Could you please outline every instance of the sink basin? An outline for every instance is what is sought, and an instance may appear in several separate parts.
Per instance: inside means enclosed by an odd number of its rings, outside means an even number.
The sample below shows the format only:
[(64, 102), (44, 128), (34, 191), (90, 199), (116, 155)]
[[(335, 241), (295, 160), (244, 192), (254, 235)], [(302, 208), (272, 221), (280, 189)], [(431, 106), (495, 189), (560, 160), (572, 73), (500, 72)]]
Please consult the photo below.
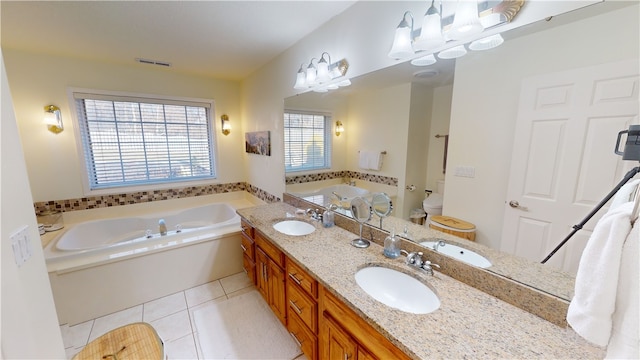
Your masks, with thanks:
[[(472, 251), (447, 242), (445, 246), (439, 246), (437, 250), (439, 252), (471, 265), (482, 268), (487, 268), (492, 265), (490, 261), (484, 257)], [(436, 242), (430, 241), (425, 242), (421, 242), (420, 244), (432, 249)]]
[(437, 310), (440, 306), (440, 300), (432, 290), (425, 284), (413, 277), (396, 270), (384, 267), (377, 267), (371, 266), (359, 270), (355, 275), (356, 282), (364, 291), (378, 301), (386, 305), (409, 313), (420, 314), (426, 314)]
[(298, 236), (306, 235), (310, 234), (315, 231), (315, 227), (312, 225), (306, 222), (295, 220), (284, 220), (286, 221), (281, 221), (273, 225), (274, 229), (282, 233), (287, 235)]

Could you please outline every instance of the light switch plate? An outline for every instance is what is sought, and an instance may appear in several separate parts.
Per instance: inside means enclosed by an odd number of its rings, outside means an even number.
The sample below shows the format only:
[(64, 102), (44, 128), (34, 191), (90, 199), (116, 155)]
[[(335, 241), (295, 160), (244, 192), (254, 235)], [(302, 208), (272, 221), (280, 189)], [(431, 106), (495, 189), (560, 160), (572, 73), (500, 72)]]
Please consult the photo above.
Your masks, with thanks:
[(474, 178), (475, 176), (475, 167), (471, 166), (456, 166), (454, 169), (454, 176), (463, 177)]
[(10, 236), (12, 246), (16, 263), (19, 267), (22, 265), (31, 257), (32, 253), (31, 243), (29, 235), (28, 226), (24, 226)]

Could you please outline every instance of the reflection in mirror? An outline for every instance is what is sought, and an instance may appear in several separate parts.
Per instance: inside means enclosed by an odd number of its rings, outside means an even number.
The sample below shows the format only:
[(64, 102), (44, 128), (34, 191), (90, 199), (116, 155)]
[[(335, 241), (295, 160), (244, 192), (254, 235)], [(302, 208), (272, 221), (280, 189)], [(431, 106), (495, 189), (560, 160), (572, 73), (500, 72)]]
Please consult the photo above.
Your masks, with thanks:
[(386, 193), (375, 193), (372, 197), (371, 205), (374, 213), (379, 217), (380, 223), (379, 227), (383, 229), (383, 219), (391, 214), (393, 207), (391, 199)]
[(351, 202), (351, 210), (353, 218), (359, 223), (359, 238), (352, 241), (351, 244), (356, 247), (361, 248), (367, 248), (371, 243), (367, 240), (362, 238), (362, 234), (363, 224), (371, 219), (371, 215), (372, 211), (370, 204), (364, 199), (360, 197), (355, 197)]
[[(607, 1), (503, 33), (505, 43), (489, 55), (480, 52), (459, 60), (439, 61), (430, 67), (416, 67), (407, 62), (352, 79), (352, 87), (326, 94), (306, 93), (285, 99), (285, 108), (303, 108), (331, 112), (349, 130), (333, 141), (335, 156), (330, 174), (302, 174), (296, 178), (310, 178), (313, 182), (289, 181), (294, 176), (287, 176), (286, 192), (297, 193), (300, 187), (321, 188), (355, 181), (358, 188), (366, 189), (371, 194), (381, 192), (387, 193), (393, 201), (393, 213), (380, 222), (376, 212), (369, 225), (380, 226), (386, 231), (408, 229), (399, 236), (422, 242), (442, 238), (441, 233), (407, 220), (411, 210), (422, 206), (425, 190), (436, 190), (438, 180), (442, 180), (443, 142), (435, 138), (435, 134), (451, 134), (448, 165), (446, 192), (442, 194), (445, 206), (444, 213), (474, 222), (478, 230), (478, 243), (447, 236), (448, 243), (474, 252), (486, 258), (492, 265), (486, 270), (566, 300), (572, 299), (574, 277), (570, 272), (558, 270), (534, 260), (515, 255), (515, 250), (504, 250), (500, 230), (492, 229), (495, 235), (487, 236), (487, 224), (506, 225), (504, 203), (510, 165), (499, 164), (500, 172), (493, 171), (497, 165), (492, 157), (481, 158), (489, 149), (512, 141), (520, 86), (525, 78), (621, 59), (638, 57), (637, 34), (609, 46), (602, 40), (612, 33), (622, 17), (628, 22), (638, 4)], [(359, 149), (374, 146), (388, 151), (381, 171), (373, 173), (358, 169), (356, 153)], [(457, 174), (455, 166), (473, 165), (459, 160), (469, 157), (482, 164), (486, 173), (476, 172), (474, 179)], [(595, 36), (608, 51), (599, 51), (597, 59), (589, 59), (589, 44)], [(451, 130), (461, 131), (461, 127), (481, 140), (464, 143)], [(410, 121), (409, 114), (426, 113), (431, 114), (428, 125)], [(466, 101), (463, 107), (453, 102), (454, 89)], [(456, 123), (462, 113), (476, 122)], [(469, 212), (470, 207), (478, 221), (459, 214)], [(429, 104), (428, 108), (418, 109), (416, 99)], [(325, 206), (328, 199), (316, 198), (318, 205)], [(404, 190), (409, 185), (416, 185), (417, 191)], [(567, 42), (573, 43), (571, 50), (564, 49)], [(489, 133), (491, 143), (482, 143)], [(465, 188), (471, 182), (475, 187)], [(425, 246), (425, 252), (434, 250)], [(634, 6), (631, 11), (623, 7)]]

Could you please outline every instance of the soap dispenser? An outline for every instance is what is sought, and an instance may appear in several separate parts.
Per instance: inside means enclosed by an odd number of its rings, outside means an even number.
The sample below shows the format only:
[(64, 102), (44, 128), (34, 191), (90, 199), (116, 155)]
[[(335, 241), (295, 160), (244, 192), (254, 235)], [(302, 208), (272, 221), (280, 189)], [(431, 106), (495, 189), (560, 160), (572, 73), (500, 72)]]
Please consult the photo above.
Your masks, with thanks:
[(338, 207), (334, 204), (330, 204), (323, 214), (322, 220), (324, 228), (332, 227), (335, 223), (335, 217), (334, 212), (337, 208)]
[(392, 230), (391, 235), (386, 237), (384, 241), (384, 250), (383, 252), (386, 257), (394, 259), (398, 257), (400, 254), (399, 240), (395, 235), (395, 230)]

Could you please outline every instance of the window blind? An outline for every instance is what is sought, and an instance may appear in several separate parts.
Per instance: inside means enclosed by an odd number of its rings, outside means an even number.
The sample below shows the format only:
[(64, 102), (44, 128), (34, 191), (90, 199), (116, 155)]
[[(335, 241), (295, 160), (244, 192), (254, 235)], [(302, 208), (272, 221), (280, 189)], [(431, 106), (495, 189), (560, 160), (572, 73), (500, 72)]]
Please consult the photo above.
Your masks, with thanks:
[(205, 104), (181, 103), (170, 100), (163, 103), (161, 99), (142, 99), (74, 93), (85, 161), (91, 190), (123, 186), (171, 182), (200, 179), (215, 178), (214, 150), (210, 116), (210, 106)]
[(324, 114), (319, 114), (300, 112), (286, 111), (284, 115), (284, 137), (285, 159), (285, 172), (291, 172), (330, 168), (331, 150), (331, 139), (330, 132), (331, 116)]

